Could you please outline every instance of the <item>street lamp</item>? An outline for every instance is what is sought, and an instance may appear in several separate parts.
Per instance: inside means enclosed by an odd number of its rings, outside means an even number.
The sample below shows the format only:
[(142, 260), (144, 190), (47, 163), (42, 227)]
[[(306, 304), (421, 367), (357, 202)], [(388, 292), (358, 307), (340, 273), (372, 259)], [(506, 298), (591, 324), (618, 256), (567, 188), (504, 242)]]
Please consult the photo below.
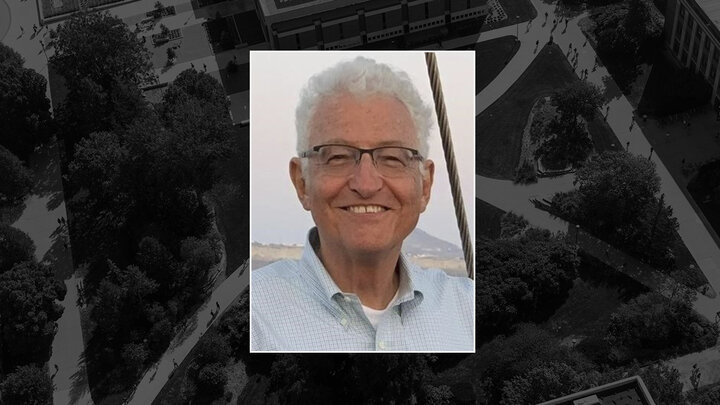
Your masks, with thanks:
[(516, 37), (519, 41), (519, 15), (516, 15)]
[(650, 152), (650, 153), (648, 157), (648, 161), (650, 161), (653, 151), (654, 150), (652, 146), (651, 145)]
[(576, 231), (575, 238), (575, 244), (579, 243), (578, 242), (578, 236), (580, 228), (580, 226), (581, 225), (577, 224), (575, 226)]
[(626, 146), (626, 151), (630, 151), (629, 150), (630, 141), (627, 141)]

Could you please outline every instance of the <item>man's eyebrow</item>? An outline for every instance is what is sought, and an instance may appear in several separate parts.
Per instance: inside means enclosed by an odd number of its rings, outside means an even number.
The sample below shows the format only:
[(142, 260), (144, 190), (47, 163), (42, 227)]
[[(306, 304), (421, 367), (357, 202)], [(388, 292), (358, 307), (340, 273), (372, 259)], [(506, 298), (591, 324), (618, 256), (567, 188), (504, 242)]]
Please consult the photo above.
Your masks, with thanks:
[[(355, 146), (346, 140), (341, 138), (331, 138), (324, 142), (324, 144), (338, 144), (342, 145)], [(385, 141), (378, 142), (375, 147), (392, 146), (405, 146), (402, 142), (395, 140), (389, 140)]]

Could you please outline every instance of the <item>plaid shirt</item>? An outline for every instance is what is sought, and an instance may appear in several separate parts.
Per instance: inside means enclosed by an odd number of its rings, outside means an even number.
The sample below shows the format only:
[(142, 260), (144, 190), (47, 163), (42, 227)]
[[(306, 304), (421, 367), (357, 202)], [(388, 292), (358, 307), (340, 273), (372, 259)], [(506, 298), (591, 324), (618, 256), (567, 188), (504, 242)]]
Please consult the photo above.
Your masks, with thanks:
[(331, 278), (311, 246), (317, 239), (317, 230), (312, 229), (300, 260), (283, 260), (254, 271), (251, 275), (251, 351), (329, 351), (348, 352), (371, 351), (474, 351), (474, 286), (472, 280), (462, 277), (452, 277), (440, 270), (425, 270), (414, 265), (402, 253), (399, 260), (400, 281), (397, 299), (380, 320), (376, 330), (367, 319), (357, 295), (342, 292)]

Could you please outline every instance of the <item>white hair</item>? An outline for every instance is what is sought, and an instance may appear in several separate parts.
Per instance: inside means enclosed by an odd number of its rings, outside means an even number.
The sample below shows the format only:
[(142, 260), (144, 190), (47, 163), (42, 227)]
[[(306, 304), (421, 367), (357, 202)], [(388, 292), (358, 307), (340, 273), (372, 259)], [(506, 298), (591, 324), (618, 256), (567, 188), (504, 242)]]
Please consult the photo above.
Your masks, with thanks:
[(353, 61), (344, 61), (311, 77), (301, 92), (300, 101), (296, 109), (297, 150), (298, 154), (309, 149), (309, 132), (310, 122), (320, 101), (326, 97), (345, 92), (358, 96), (373, 95), (377, 94), (393, 96), (403, 103), (409, 112), (416, 130), (420, 154), (427, 159), (429, 131), (432, 125), (432, 108), (423, 101), (407, 73), (394, 69), (390, 66), (358, 55)]

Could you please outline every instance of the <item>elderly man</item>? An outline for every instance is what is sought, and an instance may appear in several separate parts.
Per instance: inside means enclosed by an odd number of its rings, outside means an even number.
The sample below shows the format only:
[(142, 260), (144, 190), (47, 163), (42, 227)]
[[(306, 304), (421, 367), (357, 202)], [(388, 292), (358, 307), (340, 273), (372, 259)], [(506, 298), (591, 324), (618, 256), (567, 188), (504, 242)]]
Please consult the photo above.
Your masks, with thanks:
[(251, 302), (251, 351), (470, 351), (474, 349), (474, 305), (472, 281), (466, 278), (451, 277), (439, 270), (424, 270), (411, 263), (401, 252), (402, 243), (415, 227), (419, 217), (429, 203), (435, 164), (427, 158), (427, 138), (432, 119), (431, 109), (424, 104), (407, 74), (359, 56), (353, 61), (341, 63), (311, 78), (301, 97), (296, 113), (298, 157), (292, 158), (289, 166), (290, 176), (302, 207), (311, 212), (316, 227), (310, 230), (301, 260), (276, 262), (252, 273)]

